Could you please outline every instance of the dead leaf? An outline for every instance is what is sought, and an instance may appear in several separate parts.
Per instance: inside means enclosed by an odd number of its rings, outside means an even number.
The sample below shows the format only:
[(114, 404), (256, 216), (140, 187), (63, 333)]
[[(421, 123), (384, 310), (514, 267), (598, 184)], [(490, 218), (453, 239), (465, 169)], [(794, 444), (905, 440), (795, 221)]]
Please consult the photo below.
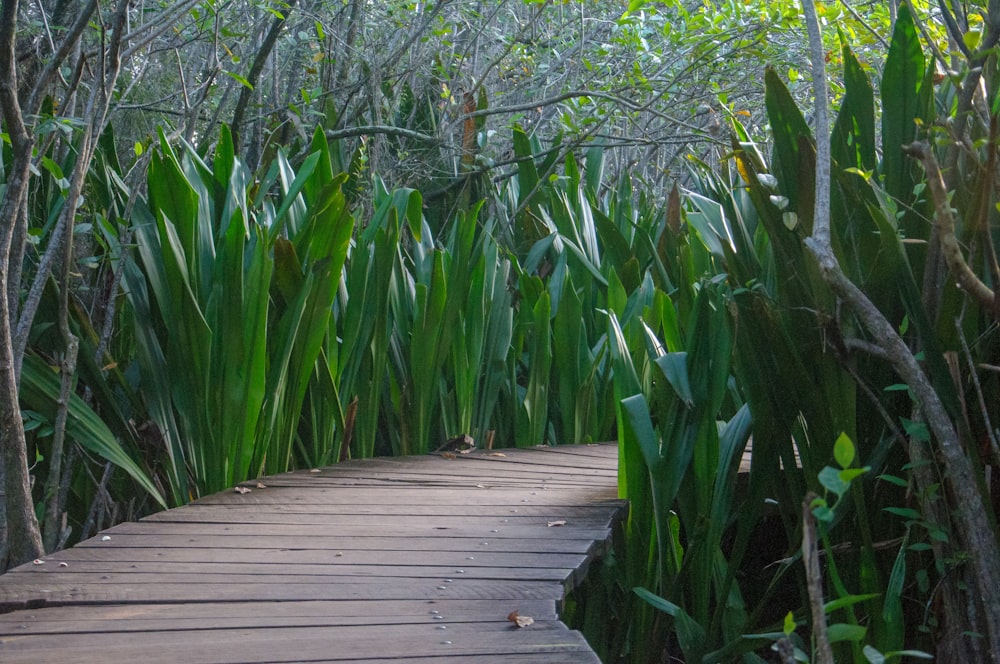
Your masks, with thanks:
[(506, 457), (505, 453), (499, 452), (491, 452), (486, 456), (497, 457)]
[(242, 494), (246, 494), (251, 492), (253, 490), (248, 487), (238, 486), (237, 485), (234, 489), (234, 493), (235, 492), (242, 495)]
[(442, 452), (441, 456), (446, 459), (455, 459), (457, 458), (456, 454), (449, 452)]
[(317, 468), (310, 469), (309, 473), (320, 473), (321, 471), (321, 470)]
[(563, 526), (567, 524), (566, 520), (553, 520), (555, 521), (551, 521), (547, 522), (547, 527), (554, 527)]
[(257, 489), (263, 489), (267, 488), (267, 485), (260, 481), (257, 481), (256, 486)]
[(507, 615), (507, 620), (515, 624), (519, 628), (523, 628), (532, 625), (534, 621), (533, 617), (519, 615), (518, 609)]

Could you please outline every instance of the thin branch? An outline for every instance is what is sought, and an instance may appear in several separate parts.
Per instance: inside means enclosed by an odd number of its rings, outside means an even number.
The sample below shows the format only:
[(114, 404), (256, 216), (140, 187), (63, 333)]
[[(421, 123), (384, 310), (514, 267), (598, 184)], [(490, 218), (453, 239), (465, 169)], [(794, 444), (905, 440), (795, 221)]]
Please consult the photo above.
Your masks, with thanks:
[(251, 87), (243, 86), (234, 111), (231, 123), (232, 138), (235, 149), (238, 153), (242, 149), (240, 137), (245, 110), (255, 89), (266, 62), (270, 55), (281, 31), (286, 23), (288, 15), (295, 7), (297, 0), (288, 0), (284, 12), (275, 17), (258, 51), (246, 78)]
[(442, 143), (441, 139), (434, 136), (403, 128), (385, 125), (365, 125), (327, 131), (326, 135), (329, 140), (334, 140), (361, 136), (378, 135), (388, 135), (412, 139), (433, 144)]
[(804, 498), (802, 508), (803, 535), (802, 540), (802, 554), (806, 575), (812, 626), (812, 633), (817, 664), (834, 664), (833, 654), (827, 632), (826, 618), (824, 609), (822, 581), (817, 544), (816, 521), (812, 513), (812, 502), (818, 497), (810, 491)]
[(65, 59), (69, 56), (83, 32), (88, 25), (91, 17), (97, 9), (98, 5), (97, 0), (90, 0), (80, 12), (58, 48), (36, 79), (24, 108), (26, 114), (33, 115), (37, 111), (51, 79), (57, 74)]
[(1000, 468), (1000, 443), (994, 430), (974, 362), (959, 320), (956, 319), (955, 324), (957, 335), (960, 341), (969, 368), (970, 376), (974, 386), (985, 428), (990, 444), (994, 468)]
[(959, 286), (990, 312), (994, 312), (995, 293), (990, 287), (983, 283), (968, 265), (956, 236), (955, 221), (944, 181), (936, 159), (926, 142), (919, 141), (903, 147), (905, 153), (921, 162), (926, 173), (928, 189), (935, 204), (935, 222), (939, 232), (940, 245), (945, 261), (957, 280)]

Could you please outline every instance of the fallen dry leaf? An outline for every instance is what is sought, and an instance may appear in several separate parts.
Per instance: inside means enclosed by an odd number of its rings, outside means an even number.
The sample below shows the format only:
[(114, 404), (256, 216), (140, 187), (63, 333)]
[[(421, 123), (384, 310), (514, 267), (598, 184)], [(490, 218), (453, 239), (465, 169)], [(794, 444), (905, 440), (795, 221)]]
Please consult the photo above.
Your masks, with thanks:
[(555, 521), (551, 521), (547, 522), (547, 527), (555, 527), (562, 526), (566, 525), (566, 520), (553, 520)]
[(518, 609), (507, 615), (507, 620), (515, 624), (519, 628), (523, 628), (532, 625), (534, 621), (533, 617), (519, 615)]
[(234, 487), (234, 492), (241, 494), (246, 494), (251, 492), (253, 490), (248, 487), (238, 486)]
[(442, 452), (441, 456), (446, 459), (455, 459), (457, 458), (456, 454), (449, 452)]
[(310, 469), (309, 473), (320, 473), (321, 471), (321, 470), (317, 468)]
[(263, 489), (267, 488), (267, 485), (260, 481), (257, 481), (256, 486), (257, 489)]
[(505, 453), (499, 452), (491, 452), (486, 456), (497, 457), (506, 457)]

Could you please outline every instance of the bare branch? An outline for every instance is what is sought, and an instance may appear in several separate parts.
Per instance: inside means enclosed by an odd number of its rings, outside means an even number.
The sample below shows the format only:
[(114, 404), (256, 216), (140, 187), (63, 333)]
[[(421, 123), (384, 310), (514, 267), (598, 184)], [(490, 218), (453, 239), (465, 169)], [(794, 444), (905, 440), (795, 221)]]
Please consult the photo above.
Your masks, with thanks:
[(804, 498), (802, 508), (803, 535), (802, 540), (802, 555), (805, 568), (812, 623), (812, 633), (815, 646), (816, 662), (820, 664), (835, 664), (828, 635), (823, 598), (822, 581), (817, 544), (816, 520), (812, 513), (812, 502), (818, 497), (810, 491)]
[(941, 172), (936, 159), (926, 142), (915, 142), (902, 148), (906, 154), (920, 161), (926, 172), (928, 187), (935, 205), (935, 220), (939, 233), (940, 246), (945, 260), (955, 277), (959, 286), (990, 312), (994, 312), (995, 292), (979, 279), (967, 263), (956, 236), (955, 221)]

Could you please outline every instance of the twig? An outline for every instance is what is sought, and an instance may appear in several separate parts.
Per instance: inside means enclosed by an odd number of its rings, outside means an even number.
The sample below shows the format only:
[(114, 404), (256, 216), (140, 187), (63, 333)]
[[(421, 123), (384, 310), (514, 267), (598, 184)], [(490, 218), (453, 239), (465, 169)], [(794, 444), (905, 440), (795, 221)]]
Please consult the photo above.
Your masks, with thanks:
[(921, 162), (926, 173), (928, 188), (935, 205), (935, 222), (939, 231), (939, 240), (945, 261), (954, 275), (960, 287), (979, 302), (984, 308), (992, 312), (994, 307), (995, 294), (993, 290), (983, 283), (967, 264), (956, 235), (956, 226), (945, 184), (936, 159), (926, 142), (919, 141), (903, 147), (905, 153)]
[(831, 646), (828, 638), (822, 587), (822, 579), (817, 548), (816, 520), (811, 511), (811, 504), (818, 497), (810, 491), (805, 497), (802, 506), (803, 529), (802, 552), (805, 567), (812, 622), (812, 632), (817, 664), (834, 664)]
[(976, 393), (984, 423), (990, 444), (993, 460), (994, 467), (1000, 469), (1000, 446), (993, 428), (976, 369), (970, 350), (964, 336), (960, 321), (956, 319), (955, 324), (957, 335), (961, 343), (969, 368), (971, 377)]

